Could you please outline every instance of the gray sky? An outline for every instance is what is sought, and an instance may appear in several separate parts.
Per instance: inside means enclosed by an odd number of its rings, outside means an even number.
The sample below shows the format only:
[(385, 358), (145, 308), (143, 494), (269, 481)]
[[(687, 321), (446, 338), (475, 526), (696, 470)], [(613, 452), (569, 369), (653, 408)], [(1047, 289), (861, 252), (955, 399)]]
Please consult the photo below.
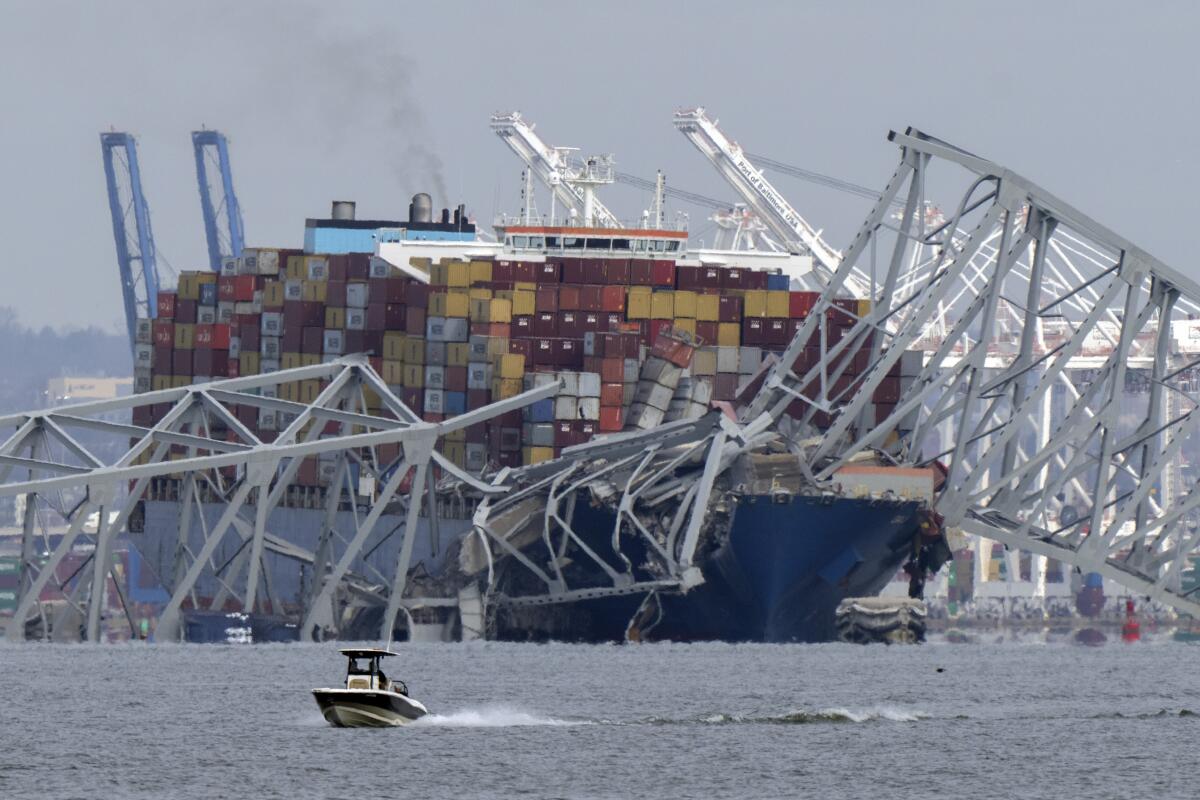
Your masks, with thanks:
[[(412, 192), (431, 189), (437, 206), (463, 202), (482, 219), (518, 209), (520, 164), (487, 128), (492, 111), (520, 109), (549, 142), (616, 154), (619, 169), (648, 177), (661, 167), (672, 185), (732, 200), (733, 193), (670, 123), (675, 107), (704, 105), (747, 150), (879, 188), (895, 166), (898, 151), (884, 139), (888, 129), (912, 125), (1018, 170), (1191, 276), (1200, 277), (1189, 248), (1198, 179), (1195, 44), (1200, 11), (1190, 3), (1043, 2), (767, 3), (618, 3), (227, 3), (223, 4), (0, 2), (0, 165), (1, 305), (13, 305), (26, 325), (98, 326), (122, 331), (122, 311), (97, 133), (110, 128), (135, 132), (158, 250), (178, 270), (207, 264), (188, 132), (203, 125), (224, 131), (231, 141), (235, 181), (250, 245), (299, 246), (305, 216), (326, 216), (331, 199), (355, 199), (360, 217), (403, 218)], [(835, 247), (845, 247), (869, 203), (781, 176), (776, 184)], [(634, 217), (648, 201), (636, 190), (614, 185), (601, 196), (622, 216)], [(692, 215), (693, 232), (707, 226), (699, 213)]]

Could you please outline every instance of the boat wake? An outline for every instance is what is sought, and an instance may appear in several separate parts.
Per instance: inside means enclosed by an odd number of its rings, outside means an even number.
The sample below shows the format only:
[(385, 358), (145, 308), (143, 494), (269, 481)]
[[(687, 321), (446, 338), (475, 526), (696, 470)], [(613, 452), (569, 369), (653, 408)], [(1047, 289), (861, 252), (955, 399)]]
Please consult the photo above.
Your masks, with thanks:
[(556, 727), (572, 726), (594, 724), (589, 721), (562, 719), (544, 716), (508, 707), (498, 706), (475, 709), (466, 709), (446, 714), (429, 714), (413, 722), (412, 726), (423, 727), (476, 727), (489, 728), (541, 726)]
[(715, 714), (700, 718), (699, 721), (706, 724), (760, 724), (795, 725), (833, 723), (898, 722), (908, 723), (928, 719), (930, 715), (920, 711), (914, 711), (888, 707), (880, 707), (867, 709), (830, 708), (812, 711), (800, 710), (778, 715), (743, 715)]

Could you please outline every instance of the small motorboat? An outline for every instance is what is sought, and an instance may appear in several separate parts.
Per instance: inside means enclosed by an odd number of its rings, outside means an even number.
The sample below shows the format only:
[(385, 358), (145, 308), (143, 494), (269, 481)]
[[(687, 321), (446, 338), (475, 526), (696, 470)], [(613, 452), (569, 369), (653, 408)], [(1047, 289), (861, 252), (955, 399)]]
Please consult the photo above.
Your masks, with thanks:
[(338, 651), (349, 658), (344, 688), (316, 688), (311, 691), (325, 719), (334, 727), (390, 727), (402, 725), (426, 715), (428, 711), (423, 704), (409, 697), (407, 687), (402, 681), (390, 679), (380, 667), (381, 659), (398, 655), (388, 650), (374, 648), (352, 649)]

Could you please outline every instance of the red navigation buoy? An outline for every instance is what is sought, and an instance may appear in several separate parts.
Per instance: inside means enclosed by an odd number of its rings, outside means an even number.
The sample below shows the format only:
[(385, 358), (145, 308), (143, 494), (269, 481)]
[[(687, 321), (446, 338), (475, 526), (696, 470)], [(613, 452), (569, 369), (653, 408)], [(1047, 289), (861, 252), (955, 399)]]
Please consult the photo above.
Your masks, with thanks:
[(1126, 600), (1126, 618), (1122, 628), (1122, 639), (1126, 642), (1134, 642), (1140, 640), (1140, 625), (1135, 612), (1134, 602), (1131, 598)]

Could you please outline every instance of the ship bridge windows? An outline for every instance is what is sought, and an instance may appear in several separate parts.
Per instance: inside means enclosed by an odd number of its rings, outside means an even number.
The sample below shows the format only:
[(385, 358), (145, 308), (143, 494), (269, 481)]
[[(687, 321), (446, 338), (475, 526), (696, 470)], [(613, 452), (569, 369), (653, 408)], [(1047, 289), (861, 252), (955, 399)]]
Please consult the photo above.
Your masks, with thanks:
[(611, 244), (612, 240), (607, 238), (590, 238), (585, 239), (585, 249), (607, 250), (611, 249)]
[(611, 249), (616, 250), (623, 250), (627, 251), (631, 249), (631, 240), (624, 238), (614, 238), (612, 241)]
[(582, 237), (577, 237), (569, 236), (567, 237), (563, 237), (563, 247), (566, 249), (582, 249), (585, 245), (585, 239)]

